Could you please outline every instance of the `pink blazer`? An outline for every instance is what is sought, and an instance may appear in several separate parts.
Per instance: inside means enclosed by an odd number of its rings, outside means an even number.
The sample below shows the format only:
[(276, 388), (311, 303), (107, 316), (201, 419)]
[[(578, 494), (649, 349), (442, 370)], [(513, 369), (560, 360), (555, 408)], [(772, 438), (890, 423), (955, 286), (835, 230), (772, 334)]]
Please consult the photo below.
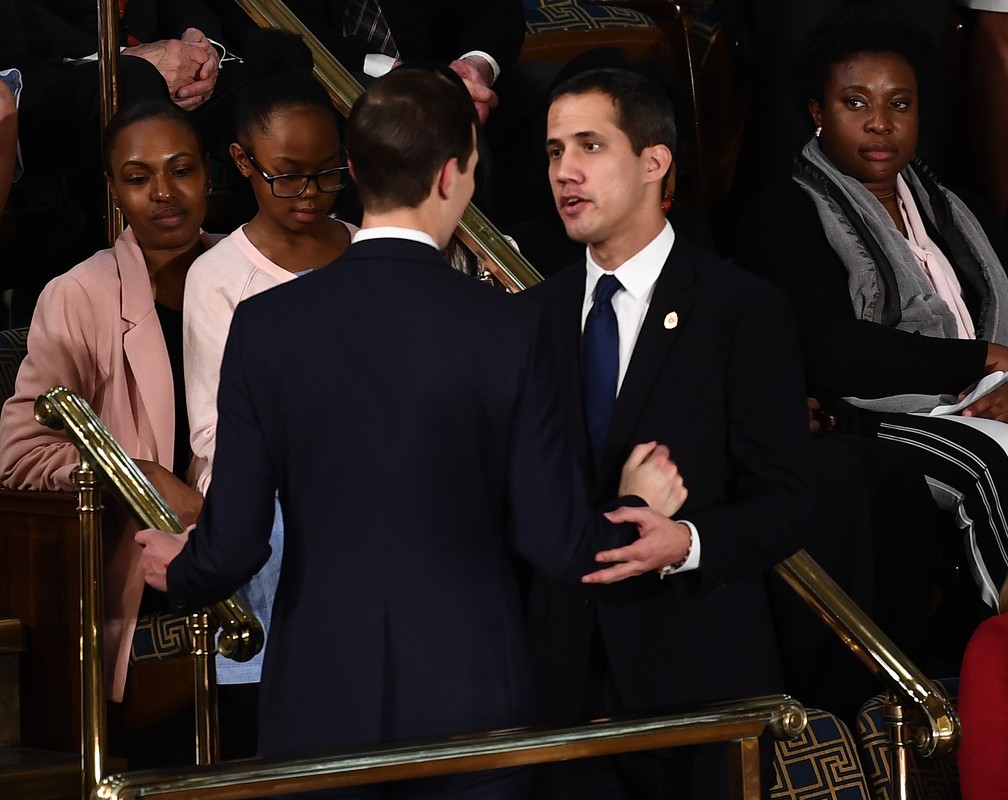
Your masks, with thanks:
[[(155, 461), (172, 471), (175, 414), (172, 376), (167, 350), (155, 309), (145, 260), (131, 229), (125, 230), (112, 249), (101, 251), (49, 283), (39, 298), (28, 334), (28, 353), (18, 373), (14, 395), (4, 404), (0, 418), (0, 479), (11, 489), (72, 490), (71, 473), (79, 461), (77, 450), (63, 434), (38, 425), (32, 412), (36, 396), (59, 384), (79, 393), (92, 407), (131, 457)], [(105, 583), (105, 653), (106, 683), (112, 700), (121, 701), (144, 581), (139, 563), (141, 550), (133, 541), (134, 526), (103, 532)], [(211, 247), (219, 237), (202, 234), (203, 246)]]

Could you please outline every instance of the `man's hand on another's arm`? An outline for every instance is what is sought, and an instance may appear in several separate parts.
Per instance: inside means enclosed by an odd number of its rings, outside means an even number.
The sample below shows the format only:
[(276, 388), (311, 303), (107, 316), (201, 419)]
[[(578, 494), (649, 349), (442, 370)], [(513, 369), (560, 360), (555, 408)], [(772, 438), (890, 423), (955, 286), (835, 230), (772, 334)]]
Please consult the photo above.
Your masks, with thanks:
[(650, 442), (636, 445), (622, 468), (619, 496), (635, 495), (640, 497), (654, 510), (670, 517), (677, 513), (687, 498), (687, 490), (676, 465), (669, 458), (668, 448), (655, 442)]
[(691, 532), (687, 525), (667, 518), (650, 508), (634, 507), (622, 507), (604, 515), (613, 523), (635, 523), (641, 537), (630, 545), (597, 553), (595, 561), (614, 565), (582, 576), (582, 582), (588, 584), (609, 584), (650, 572), (658, 571), (667, 565), (681, 562), (688, 554), (691, 544)]

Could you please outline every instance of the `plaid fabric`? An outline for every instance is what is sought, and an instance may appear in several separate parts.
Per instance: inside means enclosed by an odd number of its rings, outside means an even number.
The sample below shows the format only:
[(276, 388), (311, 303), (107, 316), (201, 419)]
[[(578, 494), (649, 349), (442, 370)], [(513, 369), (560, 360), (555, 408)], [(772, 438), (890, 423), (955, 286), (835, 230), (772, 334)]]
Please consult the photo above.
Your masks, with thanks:
[(344, 32), (346, 36), (364, 40), (375, 47), (378, 52), (393, 58), (398, 58), (399, 54), (390, 30), (385, 20), (377, 0), (349, 0), (346, 9), (344, 23)]

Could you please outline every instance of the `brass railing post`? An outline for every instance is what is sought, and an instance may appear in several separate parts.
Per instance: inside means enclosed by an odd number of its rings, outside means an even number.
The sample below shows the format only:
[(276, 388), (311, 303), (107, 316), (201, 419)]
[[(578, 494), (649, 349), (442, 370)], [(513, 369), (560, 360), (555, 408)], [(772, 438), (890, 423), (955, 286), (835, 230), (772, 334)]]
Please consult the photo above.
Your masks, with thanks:
[[(103, 130), (117, 110), (118, 102), (118, 74), (119, 58), (118, 35), (119, 18), (118, 13), (119, 4), (114, 0), (98, 0), (97, 5), (99, 32), (99, 44), (98, 57), (100, 81), (101, 119)], [(106, 187), (106, 237), (110, 247), (123, 230), (123, 218), (121, 212), (114, 203), (110, 190)]]
[(746, 737), (729, 742), (730, 784), (730, 797), (734, 800), (759, 800), (761, 792), (760, 756), (759, 752), (760, 744), (758, 739), (754, 737)]
[(883, 716), (889, 733), (890, 753), (890, 771), (892, 778), (892, 800), (909, 800), (910, 728), (904, 718), (904, 710), (899, 697), (895, 692), (891, 691), (883, 704)]
[(73, 473), (73, 479), (78, 491), (78, 507), (80, 524), (81, 634), (80, 658), (81, 662), (82, 789), (84, 797), (89, 797), (104, 775), (104, 751), (106, 744), (106, 719), (103, 659), (103, 600), (102, 596), (101, 525), (102, 505), (99, 480), (88, 462), (83, 459)]
[(195, 690), (196, 748), (196, 765), (212, 764), (220, 760), (219, 725), (216, 694), (215, 645), (215, 635), (218, 625), (208, 610), (204, 609), (190, 615), (188, 622), (193, 643)]

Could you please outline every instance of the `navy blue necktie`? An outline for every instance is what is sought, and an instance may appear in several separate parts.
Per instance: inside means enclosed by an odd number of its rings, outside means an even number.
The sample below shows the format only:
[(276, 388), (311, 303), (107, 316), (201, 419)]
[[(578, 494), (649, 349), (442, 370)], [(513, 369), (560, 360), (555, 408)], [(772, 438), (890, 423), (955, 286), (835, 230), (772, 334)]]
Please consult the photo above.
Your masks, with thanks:
[(623, 287), (613, 274), (605, 274), (599, 280), (595, 289), (594, 302), (586, 318), (582, 341), (583, 368), (582, 373), (584, 409), (589, 439), (595, 460), (598, 465), (611, 420), (616, 397), (619, 368), (619, 334), (616, 314), (611, 301), (614, 293)]

